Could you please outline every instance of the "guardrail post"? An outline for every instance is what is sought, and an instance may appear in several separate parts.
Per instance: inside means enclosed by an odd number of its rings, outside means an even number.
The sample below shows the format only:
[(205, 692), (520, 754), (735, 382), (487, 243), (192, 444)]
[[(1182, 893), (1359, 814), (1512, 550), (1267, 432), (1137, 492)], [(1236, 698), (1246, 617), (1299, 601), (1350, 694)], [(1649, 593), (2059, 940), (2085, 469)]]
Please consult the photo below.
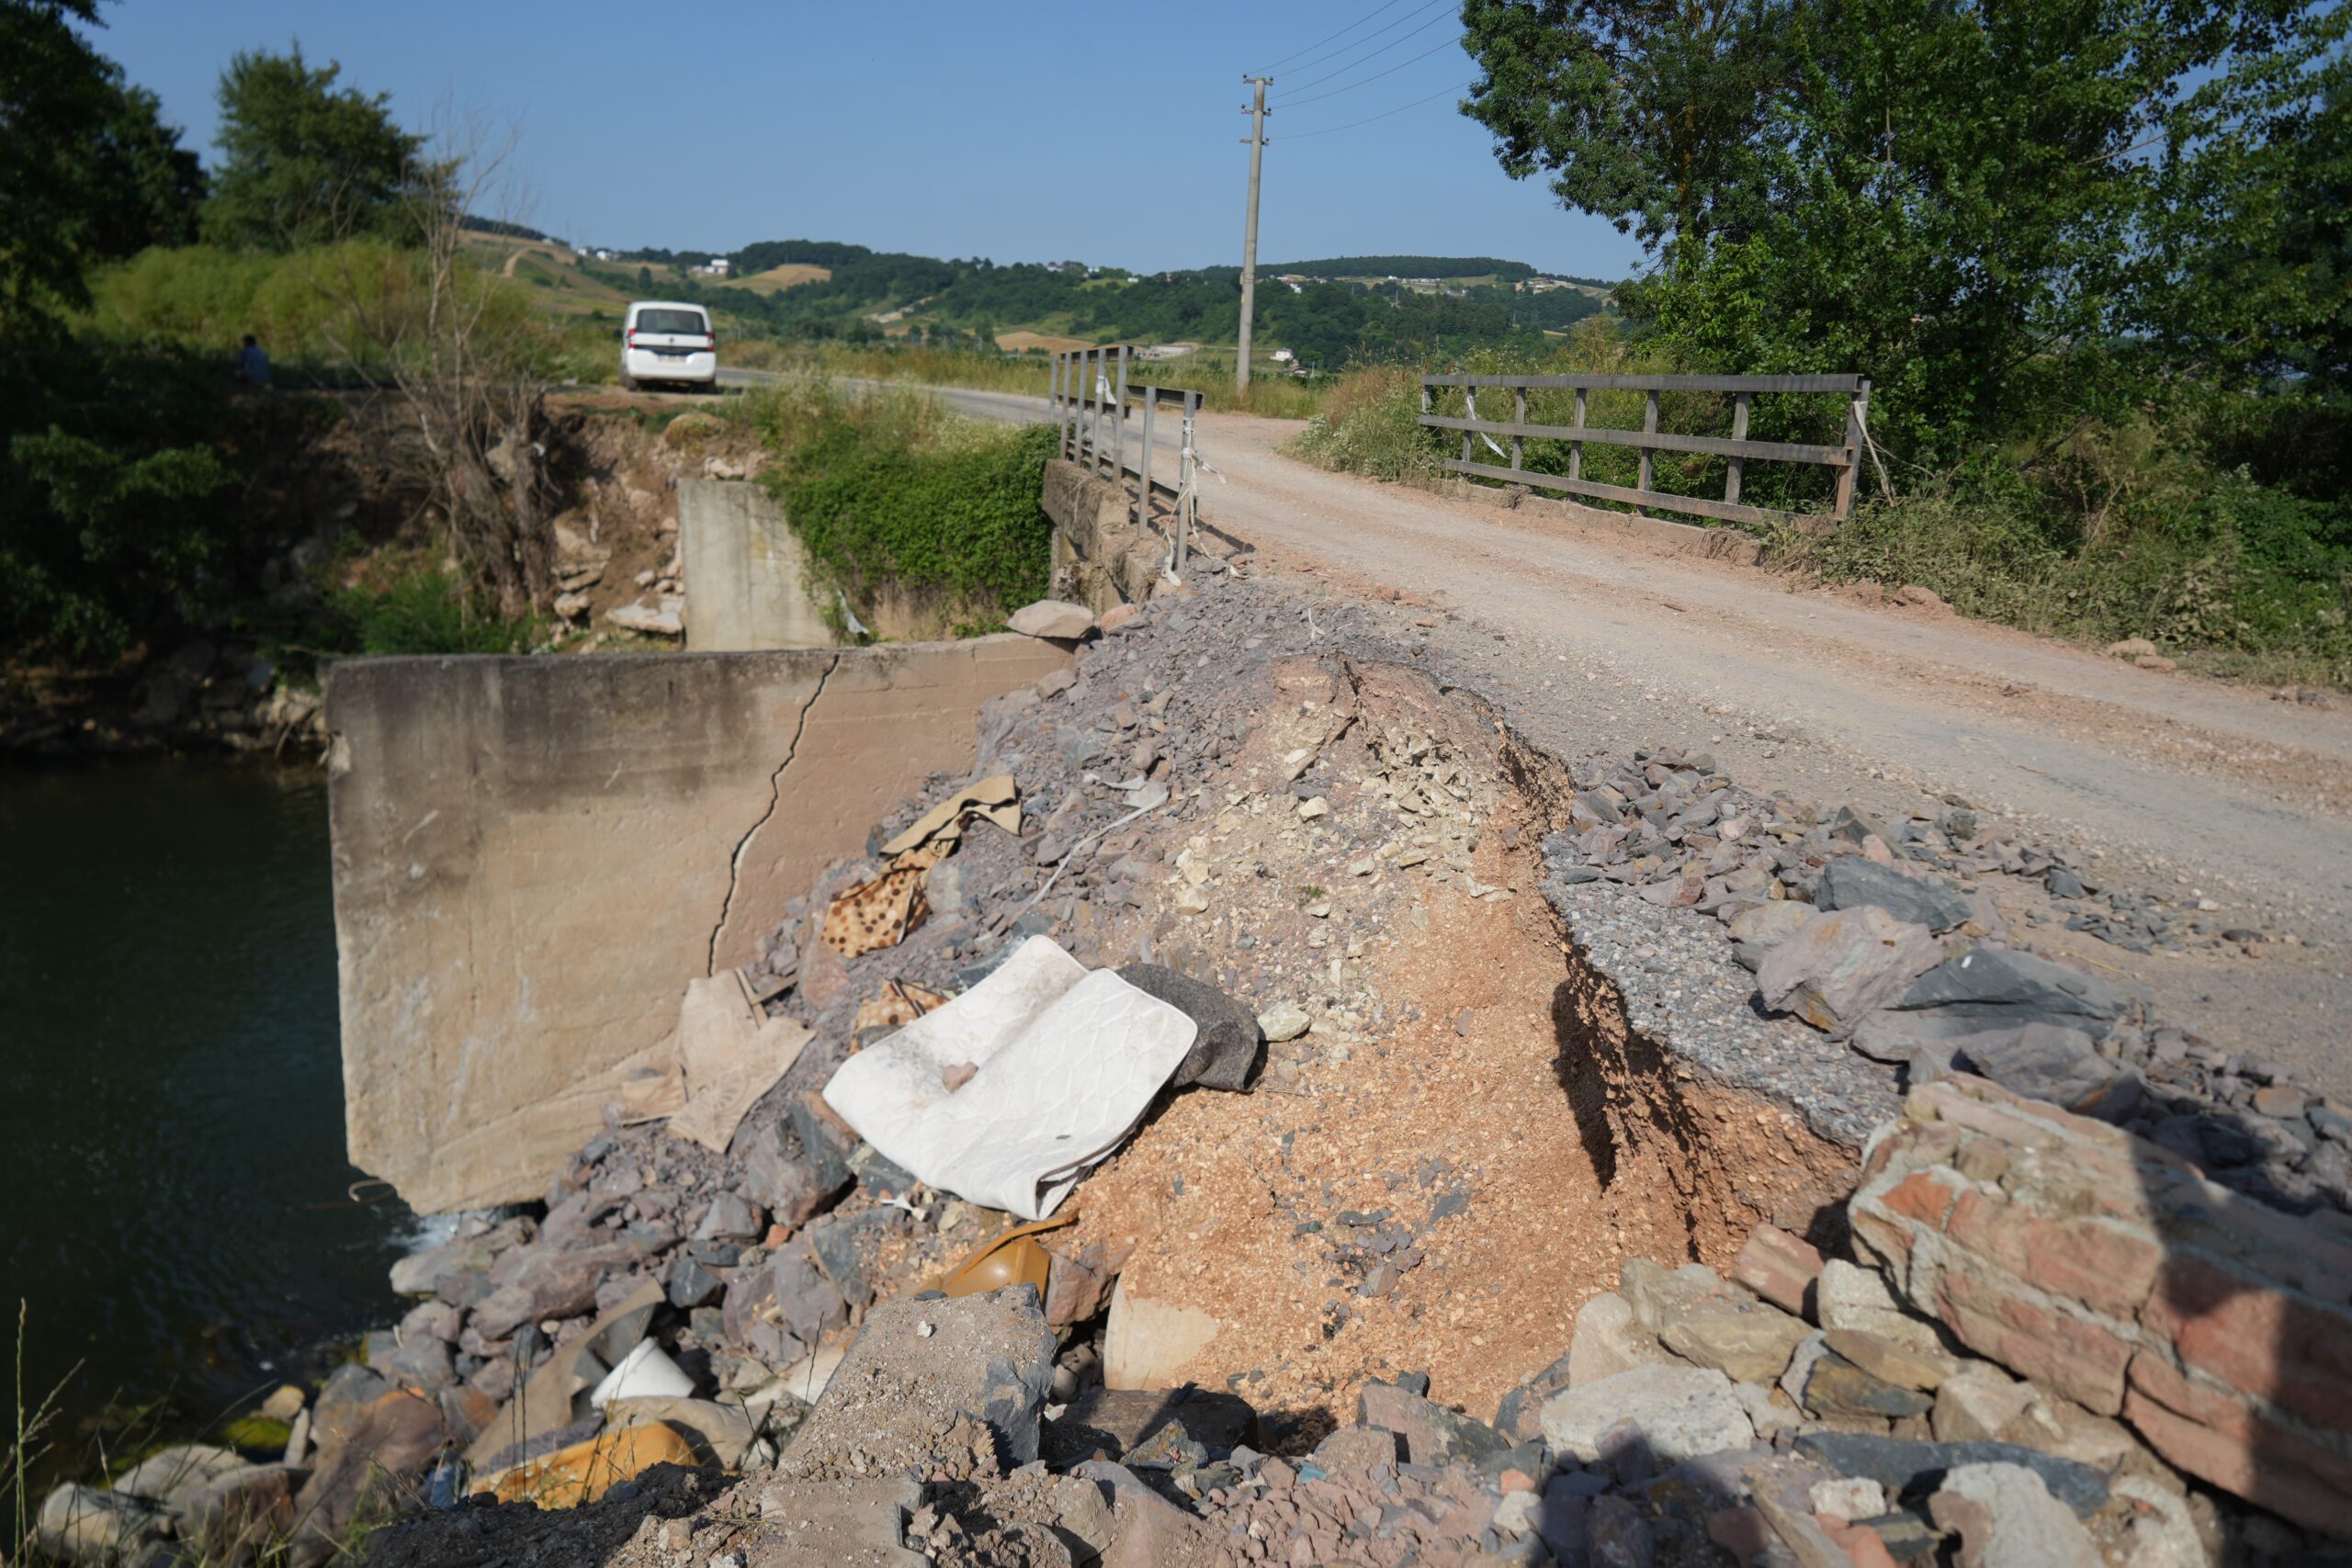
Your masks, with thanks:
[(1180, 457), (1180, 476), (1178, 498), (1172, 519), (1175, 537), (1171, 558), (1173, 573), (1181, 579), (1186, 562), (1190, 531), (1197, 511), (1197, 459), (1195, 452), (1196, 414), (1203, 397), (1198, 391), (1186, 391), (1183, 395)]
[(1090, 468), (1098, 475), (1102, 471), (1103, 451), (1103, 421), (1105, 409), (1109, 366), (1108, 348), (1099, 348), (1094, 351), (1095, 364), (1090, 385), (1094, 399), (1090, 424)]
[[(1753, 397), (1752, 393), (1741, 392), (1736, 395), (1731, 438), (1737, 441), (1747, 439)], [(1727, 503), (1737, 503), (1740, 498), (1744, 474), (1744, 458), (1735, 455), (1727, 459), (1727, 475), (1724, 499)]]
[(1151, 469), (1153, 454), (1155, 413), (1158, 400), (1158, 388), (1147, 386), (1143, 408), (1136, 522), (1138, 528), (1148, 528), (1151, 524)]
[(1118, 346), (1117, 379), (1114, 393), (1114, 421), (1112, 442), (1112, 477), (1123, 485), (1125, 481), (1124, 443), (1129, 358), (1129, 346), (1123, 344)]
[(1862, 455), (1862, 427), (1868, 395), (1868, 382), (1863, 378), (1849, 398), (1849, 412), (1845, 434), (1845, 465), (1837, 482), (1832, 517), (1840, 524), (1850, 516)]
[[(1639, 470), (1636, 489), (1646, 493), (1653, 489), (1654, 455), (1651, 447), (1645, 445), (1639, 447)], [(1645, 434), (1657, 434), (1659, 419), (1659, 393), (1654, 389), (1645, 394), (1645, 411), (1643, 431)], [(1636, 515), (1648, 516), (1646, 506), (1636, 505)]]
[[(1573, 422), (1575, 428), (1583, 429), (1588, 423), (1588, 390), (1578, 387), (1575, 391)], [(1580, 481), (1581, 457), (1583, 445), (1582, 441), (1575, 441), (1571, 443), (1567, 479), (1571, 481)]]
[[(1515, 395), (1514, 423), (1524, 425), (1527, 422), (1527, 389), (1523, 385), (1513, 389)], [(1521, 435), (1514, 434), (1511, 443), (1511, 467), (1515, 471), (1522, 468), (1523, 445)]]
[(1063, 381), (1063, 355), (1055, 354), (1049, 363), (1049, 410), (1057, 426), (1057, 454), (1066, 457), (1066, 422), (1064, 417), (1061, 392)]

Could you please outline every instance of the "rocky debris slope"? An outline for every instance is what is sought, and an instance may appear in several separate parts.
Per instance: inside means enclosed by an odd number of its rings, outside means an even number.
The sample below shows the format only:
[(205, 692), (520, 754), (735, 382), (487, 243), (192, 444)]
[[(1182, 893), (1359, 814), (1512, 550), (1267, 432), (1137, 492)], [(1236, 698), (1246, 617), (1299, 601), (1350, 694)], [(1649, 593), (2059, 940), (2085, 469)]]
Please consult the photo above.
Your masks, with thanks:
[[(934, 779), (781, 917), (745, 983), (814, 1037), (717, 1156), (624, 1100), (531, 1211), (476, 1216), (393, 1276), (418, 1304), (311, 1400), (281, 1471), (295, 1562), (323, 1562), (372, 1513), (438, 1503), (375, 1538), (377, 1562), (652, 1563), (1312, 1562), (1968, 1562), (2284, 1560), (2337, 1520), (2313, 1495), (2345, 1451), (2341, 1430), (2295, 1404), (2297, 1384), (2327, 1391), (2341, 1299), (2275, 1258), (2331, 1257), (2333, 1207), (2301, 1220), (2245, 1196), (2321, 1198), (2334, 1108), (2307, 1103), (2296, 1156), (2228, 1161), (2205, 1149), (2254, 1066), (2164, 1032), (2130, 998), (2029, 967), (2038, 1015), (1974, 1028), (2004, 998), (1939, 971), (2029, 959), (1980, 896), (2015, 845), (1934, 820), (1894, 828), (1744, 794), (1697, 756), (1550, 759), (1403, 649), (1383, 663), (1367, 621), (1262, 584), (1215, 580), (1132, 615), (1113, 612), (1074, 671), (988, 706), (972, 779)], [(818, 1093), (840, 1060), (979, 980), (1034, 934), (1163, 995), (1202, 1023), (1204, 1052), (1132, 1143), (1080, 1187), (1075, 1224), (1005, 1240), (1002, 1219), (919, 1184), (858, 1139)], [(2156, 1239), (2233, 1203), (2261, 1247), (2225, 1258), (2229, 1331), (2057, 1287), (2049, 1229)], [(882, 847), (967, 784), (1001, 773), (1027, 806), (1017, 835), (975, 822), (875, 946), (827, 941), (836, 898), (899, 875)], [(2108, 1168), (2093, 1224), (2040, 1184), (2046, 1145), (2159, 1150), (2185, 1114), (2212, 1182), (2175, 1151)], [(151, 1553), (186, 1533), (187, 1512), (74, 1491), (53, 1499), (56, 1549), (95, 1562), (112, 1550), (80, 1521), (121, 1514)], [(2028, 1108), (1987, 1084), (2016, 1060), (2084, 1067), (2104, 1092), (2067, 1096), (2151, 1134)], [(1985, 1229), (1891, 1203), (1888, 1179), (2003, 1193)], [(2120, 1382), (2084, 1383), (2070, 1368), (2089, 1325), (2125, 1348)], [(2269, 1326), (2285, 1347), (2267, 1371), (2213, 1359)], [(2135, 1209), (2115, 1184), (2154, 1156), (2170, 1185)], [(2052, 1053), (2037, 1029), (2090, 1037), (2090, 1061)], [(1883, 1061), (1893, 1023), (1922, 1039), (1903, 1066)]]
[[(1713, 1074), (1790, 1100), (1820, 1132), (1852, 1145), (1892, 1111), (1897, 1082), (1926, 1082), (1960, 1069), (2142, 1133), (2234, 1189), (2296, 1212), (2330, 1211), (2352, 1235), (2352, 1114), (2288, 1081), (2284, 1069), (2152, 1019), (2144, 998), (2033, 950), (2031, 928), (2005, 915), (1994, 885), (2023, 876), (2072, 895), (2083, 886), (2053, 849), (2018, 842), (2007, 825), (1959, 803), (1892, 828), (1856, 809), (1744, 791), (1706, 756), (1664, 748), (1587, 764), (1565, 828), (1545, 840), (1546, 894), (1594, 964), (1623, 987), (1634, 1018)], [(2108, 897), (2145, 911), (2154, 901), (2110, 889)]]

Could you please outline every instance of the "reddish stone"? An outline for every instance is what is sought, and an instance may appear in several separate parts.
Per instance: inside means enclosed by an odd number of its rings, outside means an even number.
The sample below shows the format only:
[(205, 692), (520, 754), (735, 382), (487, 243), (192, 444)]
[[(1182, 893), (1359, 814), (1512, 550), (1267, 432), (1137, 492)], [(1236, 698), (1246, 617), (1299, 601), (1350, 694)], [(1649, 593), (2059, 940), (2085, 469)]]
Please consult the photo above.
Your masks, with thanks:
[(2129, 1319), (2148, 1297), (2164, 1254), (2153, 1237), (2108, 1221), (2089, 1219), (2058, 1221), (2032, 1219), (2024, 1226), (2022, 1278), (2039, 1289), (2082, 1302), (2093, 1309), (2114, 1317)]
[(1874, 1200), (1877, 1205), (1891, 1213), (1941, 1231), (1954, 1201), (1956, 1187), (1937, 1169), (1917, 1170)]
[(1871, 1529), (1830, 1515), (1817, 1513), (1813, 1517), (1823, 1531), (1857, 1568), (1896, 1568), (1895, 1562), (1881, 1537)]
[(2142, 1314), (2146, 1327), (2172, 1341), (2182, 1362), (2247, 1393), (2268, 1399), (2297, 1418), (2323, 1428), (2352, 1434), (2352, 1314), (2316, 1307), (2270, 1286), (2193, 1258), (2175, 1258), (2165, 1265), (2163, 1280)]
[(2323, 1447), (2270, 1421), (2228, 1395), (2195, 1385), (2154, 1352), (2143, 1351), (2133, 1359), (2123, 1415), (2155, 1451), (2176, 1467), (2305, 1527), (2341, 1538), (2352, 1538), (2352, 1457)]
[(1987, 1275), (1973, 1274), (1962, 1268), (1947, 1268), (1940, 1278), (1939, 1314), (1963, 1344), (2018, 1374), (2064, 1393), (2099, 1415), (2114, 1415), (2120, 1407), (2126, 1370), (2132, 1348), (2095, 1324), (2064, 1313), (2052, 1313)]
[(1825, 1265), (1818, 1250), (1800, 1238), (1769, 1223), (1758, 1224), (1730, 1269), (1732, 1279), (1766, 1300), (1794, 1314), (1810, 1315), (1812, 1290)]

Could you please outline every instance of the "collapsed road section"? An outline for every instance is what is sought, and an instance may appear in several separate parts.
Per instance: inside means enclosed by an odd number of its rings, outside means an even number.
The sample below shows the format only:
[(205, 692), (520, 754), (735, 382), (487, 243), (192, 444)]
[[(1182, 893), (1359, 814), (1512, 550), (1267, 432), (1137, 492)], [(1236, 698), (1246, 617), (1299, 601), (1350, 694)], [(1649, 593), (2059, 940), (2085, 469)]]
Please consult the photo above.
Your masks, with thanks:
[[(1562, 756), (1433, 663), (1388, 607), (1337, 605), (1226, 571), (1138, 611), (1113, 610), (1074, 666), (985, 705), (970, 763), (924, 778), (842, 860), (766, 913), (738, 969), (670, 976), (666, 1054), (621, 1074), (596, 1134), (555, 1165), (542, 1201), (479, 1214), (394, 1274), (418, 1305), (301, 1405), (311, 1438), (262, 1513), (320, 1562), (371, 1511), (401, 1512), (365, 1549), (377, 1563), (1290, 1562), (2179, 1563), (2312, 1560), (2352, 1533), (2352, 1262), (2344, 1110), (2152, 1013), (2149, 1000), (2036, 952), (2030, 904), (2061, 852), (1962, 802), (1890, 822), (1847, 805), (1750, 791), (1671, 736), (1634, 754)], [(110, 1529), (199, 1533), (214, 1516), (187, 1500), (112, 1501)], [(68, 1492), (50, 1510), (62, 1530), (99, 1507)]]

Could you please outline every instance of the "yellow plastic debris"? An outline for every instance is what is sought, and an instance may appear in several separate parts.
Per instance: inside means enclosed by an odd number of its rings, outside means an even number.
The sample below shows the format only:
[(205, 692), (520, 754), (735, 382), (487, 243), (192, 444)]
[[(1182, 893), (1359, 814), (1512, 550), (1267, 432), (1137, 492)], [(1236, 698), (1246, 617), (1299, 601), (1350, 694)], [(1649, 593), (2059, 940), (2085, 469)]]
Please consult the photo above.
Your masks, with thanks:
[(634, 1478), (654, 1465), (666, 1462), (690, 1467), (698, 1463), (689, 1440), (665, 1423), (655, 1421), (602, 1432), (596, 1437), (514, 1467), (489, 1481), (489, 1488), (503, 1502), (530, 1502), (542, 1508), (569, 1508), (597, 1501), (613, 1486)]

